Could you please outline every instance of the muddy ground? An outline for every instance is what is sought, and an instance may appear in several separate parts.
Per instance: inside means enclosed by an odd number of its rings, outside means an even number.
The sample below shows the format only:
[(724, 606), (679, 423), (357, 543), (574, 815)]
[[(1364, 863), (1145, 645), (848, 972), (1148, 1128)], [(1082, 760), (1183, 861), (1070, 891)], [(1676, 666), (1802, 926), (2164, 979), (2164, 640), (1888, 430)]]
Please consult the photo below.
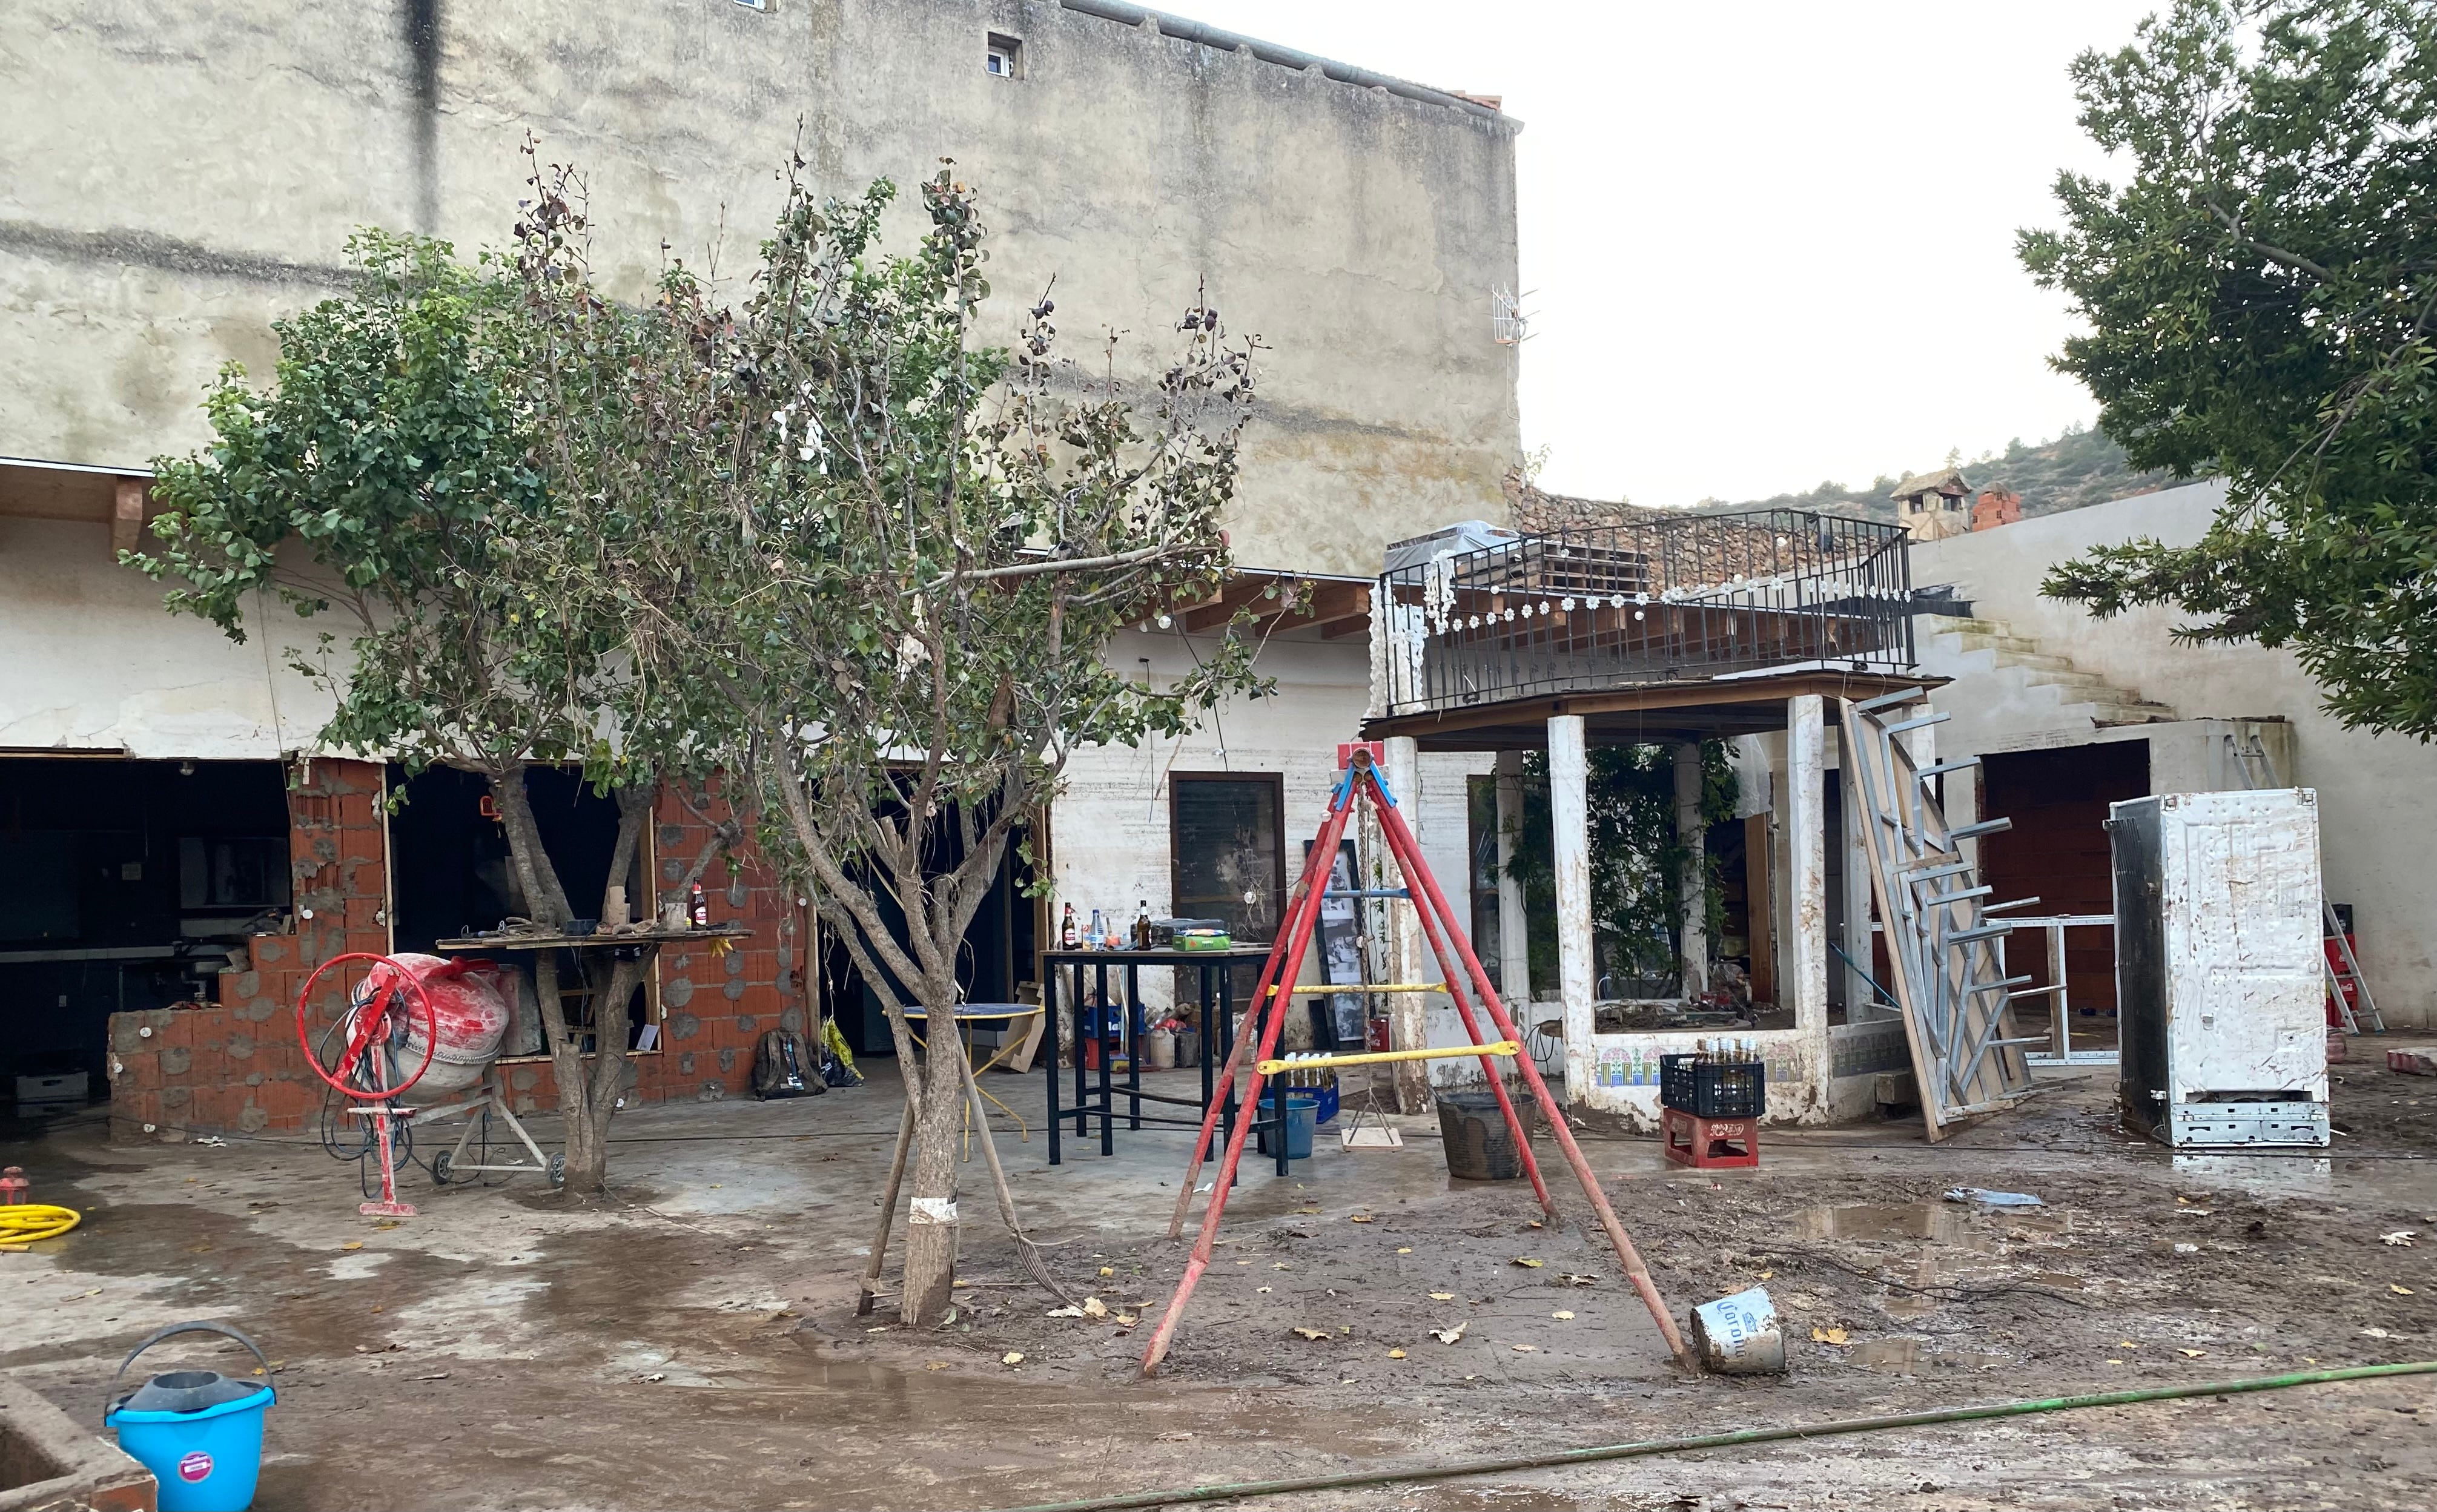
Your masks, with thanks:
[[(85, 1417), (120, 1355), (152, 1327), (188, 1317), (221, 1317), (258, 1335), (278, 1365), (261, 1507), (991, 1507), (1210, 1481), (1309, 1473), (2437, 1355), (2437, 1084), (2357, 1061), (2338, 1068), (2335, 1155), (2175, 1158), (2113, 1130), (2110, 1085), (2087, 1077), (1935, 1150), (1897, 1124), (1767, 1134), (1758, 1171), (1677, 1172), (1647, 1139), (1604, 1136), (1585, 1145), (1674, 1309), (1759, 1283), (1778, 1299), (1791, 1338), (1789, 1373), (1767, 1380), (1678, 1378), (1595, 1230), (1542, 1225), (1527, 1187), (1450, 1184), (1427, 1122), (1410, 1119), (1406, 1150), (1349, 1153), (1329, 1139), (1286, 1181), (1249, 1164), (1212, 1266), (1160, 1379), (1139, 1382), (1133, 1367), (1184, 1257), (1164, 1236), (1187, 1136), (1145, 1130), (1044, 1166), (1041, 1131), (998, 1144), (1061, 1275), (1109, 1316), (1059, 1319), (990, 1229), (980, 1162), (973, 1161), (957, 1322), (915, 1334), (852, 1309), (898, 1105), (887, 1083), (791, 1104), (656, 1107), (622, 1116), (612, 1199), (573, 1205), (524, 1179), (435, 1190), (419, 1171), (407, 1189), (424, 1212), (391, 1227), (354, 1213), (356, 1173), (307, 1141), (112, 1146), (90, 1121), (7, 1150), (47, 1199), (88, 1211), (79, 1233), (0, 1260), (8, 1368)], [(1329, 1494), (1329, 1507), (2424, 1507), (2437, 1503), (2437, 1396), (2421, 1377), (1893, 1433)], [(1956, 1185), (2037, 1193), (2044, 1207), (2002, 1213), (1942, 1199)], [(200, 1343), (146, 1368), (237, 1359)], [(1584, 1208), (1544, 1150), (1567, 1218)], [(991, 1085), (1025, 1113), (1039, 1101), (1005, 1079)]]

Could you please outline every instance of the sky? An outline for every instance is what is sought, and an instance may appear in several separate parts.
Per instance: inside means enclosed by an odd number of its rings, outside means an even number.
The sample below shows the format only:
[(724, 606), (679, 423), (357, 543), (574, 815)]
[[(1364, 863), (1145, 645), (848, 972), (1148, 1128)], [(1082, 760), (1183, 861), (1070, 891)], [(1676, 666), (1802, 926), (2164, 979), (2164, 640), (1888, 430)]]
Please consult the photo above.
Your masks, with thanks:
[(2162, 0), (2088, 0), (1693, 4), (1568, 0), (1163, 0), (1159, 8), (1257, 38), (1440, 87), (1498, 96), (1525, 127), (1517, 141), (1521, 283), (1534, 334), (1521, 349), (1520, 399), (1526, 449), (1547, 448), (1544, 487), (1653, 505), (1744, 500), (1932, 466), (2094, 421), (2088, 392), (2046, 364), (2075, 325), (2061, 296), (2036, 289), (2014, 257), (2018, 229), (2057, 223), (2051, 186), (2060, 168), (2105, 172), (2106, 161), (2078, 131), (2067, 67), (2082, 49), (2120, 47)]

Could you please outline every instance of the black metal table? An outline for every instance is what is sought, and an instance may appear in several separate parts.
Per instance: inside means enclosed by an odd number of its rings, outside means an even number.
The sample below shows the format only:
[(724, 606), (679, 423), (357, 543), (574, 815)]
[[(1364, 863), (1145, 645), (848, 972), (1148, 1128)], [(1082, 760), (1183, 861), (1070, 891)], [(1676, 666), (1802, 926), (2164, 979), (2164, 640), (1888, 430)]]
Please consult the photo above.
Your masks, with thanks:
[[(1113, 1155), (1114, 1128), (1121, 1116), (1131, 1131), (1148, 1124), (1199, 1129), (1216, 1096), (1219, 1099), (1221, 1138), (1233, 1138), (1239, 1112), (1232, 1077), (1223, 1088), (1217, 1085), (1217, 1072), (1235, 1038), (1235, 969), (1249, 965), (1256, 973), (1271, 952), (1267, 946), (1243, 946), (1222, 952), (1166, 949), (1051, 951), (1043, 956), (1053, 1004), (1062, 973), (1075, 1016), (1073, 1103), (1061, 1109), (1060, 1056), (1053, 1036), (1045, 1057), (1049, 1164), (1061, 1164), (1061, 1121), (1072, 1116), (1077, 1138), (1087, 1137), (1090, 1118), (1099, 1117), (1101, 1154)], [(1140, 971), (1148, 966), (1199, 971), (1201, 1097), (1197, 1099), (1141, 1091), (1137, 1040), (1141, 1028)], [(1112, 971), (1120, 973), (1124, 989), (1119, 1041), (1129, 1064), (1124, 1085), (1115, 1084), (1106, 1044), (1106, 1017), (1114, 1004), (1109, 990)], [(1289, 1173), (1282, 1099), (1275, 1117), (1254, 1127), (1271, 1126), (1279, 1175)], [(1083, 1045), (1096, 1034), (1103, 1038), (1096, 1088), (1089, 1085)], [(1195, 1110), (1190, 1119), (1144, 1114), (1144, 1102)], [(1096, 988), (1096, 1009), (1085, 990), (1087, 979)], [(1130, 1106), (1122, 1116), (1114, 1109), (1120, 1099)]]

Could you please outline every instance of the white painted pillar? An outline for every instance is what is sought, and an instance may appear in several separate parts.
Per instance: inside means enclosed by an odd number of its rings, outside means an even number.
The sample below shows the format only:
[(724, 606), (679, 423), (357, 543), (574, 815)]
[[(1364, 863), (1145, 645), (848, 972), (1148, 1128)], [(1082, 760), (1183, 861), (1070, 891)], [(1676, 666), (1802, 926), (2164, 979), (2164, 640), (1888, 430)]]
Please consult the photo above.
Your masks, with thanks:
[(1523, 752), (1504, 750), (1496, 757), (1496, 804), (1499, 917), (1501, 994), (1511, 1012), (1522, 1018), (1524, 1008), (1533, 1001), (1527, 917), (1521, 882), (1511, 874), (1515, 838), (1523, 820), (1524, 805), (1522, 786)]
[[(1389, 902), (1391, 955), (1396, 982), (1436, 980), (1434, 964), (1424, 965), (1430, 958), (1412, 902), (1398, 900)], [(1386, 741), (1386, 780), (1418, 848), (1425, 841), (1416, 740), (1410, 737), (1393, 737)], [(1428, 995), (1415, 993), (1388, 993), (1391, 1043), (1397, 1049), (1428, 1047)], [(1398, 1112), (1418, 1115), (1431, 1109), (1427, 1062), (1396, 1062), (1393, 1072)]]
[(1879, 996), (1861, 974), (1873, 971), (1873, 938), (1870, 923), (1874, 897), (1869, 870), (1867, 812), (1853, 790), (1851, 756), (1840, 727), (1837, 734), (1840, 766), (1832, 779), (1841, 811), (1843, 831), (1844, 937), (1840, 944), (1858, 971), (1836, 962), (1834, 969), (1843, 973), (1849, 1023), (1857, 1023), (1879, 1015), (1870, 1011)]
[(1707, 894), (1706, 835), (1701, 810), (1702, 786), (1701, 747), (1697, 741), (1678, 744), (1673, 752), (1676, 835), (1686, 853), (1679, 878), (1679, 892), (1682, 902), (1679, 942), (1682, 960), (1681, 993), (1687, 1000), (1698, 999), (1709, 990), (1709, 941), (1707, 934)]
[(1552, 832), (1560, 996), (1565, 1026), (1567, 1080), (1569, 1098), (1587, 1100), (1594, 1081), (1595, 966), (1587, 803), (1587, 758), (1585, 721), (1580, 715), (1556, 715), (1548, 723), (1548, 760)]
[(1824, 756), (1823, 698), (1809, 694), (1788, 699), (1786, 840), (1789, 905), (1787, 962), (1791, 1000), (1796, 1011), (1797, 1029), (1824, 1042), (1827, 1024), (1827, 979), (1824, 808), (1822, 804)]

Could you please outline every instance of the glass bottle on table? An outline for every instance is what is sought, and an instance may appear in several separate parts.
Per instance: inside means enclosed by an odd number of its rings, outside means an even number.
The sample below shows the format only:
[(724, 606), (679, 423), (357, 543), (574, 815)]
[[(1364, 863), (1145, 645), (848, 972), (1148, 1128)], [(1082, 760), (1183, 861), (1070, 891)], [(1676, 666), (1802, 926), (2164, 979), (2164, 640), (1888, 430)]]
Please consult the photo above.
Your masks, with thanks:
[(1151, 926), (1148, 909), (1148, 901), (1144, 899), (1138, 903), (1138, 912), (1132, 926), (1132, 946), (1138, 950), (1148, 950), (1151, 943)]

